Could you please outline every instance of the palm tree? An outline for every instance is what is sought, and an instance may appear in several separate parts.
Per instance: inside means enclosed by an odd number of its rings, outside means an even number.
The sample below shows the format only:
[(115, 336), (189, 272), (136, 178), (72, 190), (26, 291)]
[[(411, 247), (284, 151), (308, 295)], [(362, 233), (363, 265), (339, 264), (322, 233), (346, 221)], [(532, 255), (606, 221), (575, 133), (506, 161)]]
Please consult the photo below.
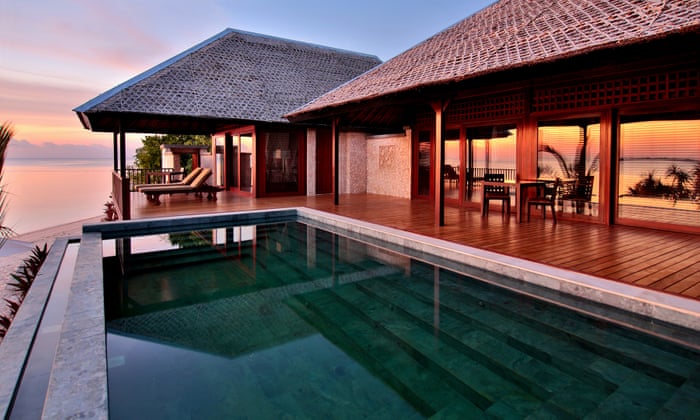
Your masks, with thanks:
[(5, 187), (2, 183), (2, 178), (6, 151), (11, 139), (15, 134), (12, 126), (9, 122), (0, 123), (0, 248), (5, 244), (6, 240), (14, 234), (14, 231), (8, 227), (4, 225), (4, 219), (7, 207), (7, 195)]
[(573, 162), (567, 162), (564, 156), (556, 149), (550, 145), (541, 145), (539, 151), (548, 153), (553, 156), (559, 165), (561, 171), (564, 178), (579, 178), (585, 176), (589, 176), (598, 169), (599, 156), (595, 156), (587, 169), (589, 135), (588, 137), (588, 124), (582, 123), (578, 125), (580, 129), (579, 142)]
[(666, 175), (672, 178), (674, 186), (673, 187), (674, 199), (683, 198), (688, 197), (688, 191), (685, 185), (690, 181), (690, 177), (689, 173), (685, 171), (681, 168), (674, 164), (666, 170)]

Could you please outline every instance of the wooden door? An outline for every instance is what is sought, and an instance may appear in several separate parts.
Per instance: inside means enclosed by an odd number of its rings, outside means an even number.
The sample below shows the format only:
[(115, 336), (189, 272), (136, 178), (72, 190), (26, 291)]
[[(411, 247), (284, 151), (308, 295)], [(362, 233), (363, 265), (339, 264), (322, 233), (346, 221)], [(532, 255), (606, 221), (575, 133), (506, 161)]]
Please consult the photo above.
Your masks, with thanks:
[(316, 194), (328, 194), (333, 192), (333, 172), (332, 137), (332, 133), (330, 129), (316, 129)]

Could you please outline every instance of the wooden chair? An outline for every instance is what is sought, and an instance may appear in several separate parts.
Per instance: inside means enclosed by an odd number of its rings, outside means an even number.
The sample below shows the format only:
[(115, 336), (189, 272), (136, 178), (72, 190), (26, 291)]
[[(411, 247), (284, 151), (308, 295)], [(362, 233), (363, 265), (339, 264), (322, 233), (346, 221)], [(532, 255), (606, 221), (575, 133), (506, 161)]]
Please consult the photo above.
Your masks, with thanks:
[(563, 193), (561, 196), (562, 201), (565, 200), (571, 201), (572, 208), (576, 214), (581, 214), (585, 205), (587, 204), (589, 209), (589, 214), (592, 214), (592, 201), (591, 203), (594, 178), (593, 176), (582, 176), (577, 178), (571, 190)]
[(558, 179), (554, 182), (547, 182), (542, 187), (537, 189), (537, 196), (528, 198), (527, 203), (527, 220), (530, 221), (531, 209), (532, 205), (536, 207), (542, 206), (542, 214), (544, 219), (546, 219), (546, 211), (547, 207), (551, 207), (553, 222), (557, 223), (556, 215), (556, 211), (555, 207), (560, 186), (560, 180)]
[[(505, 211), (509, 217), (510, 215), (510, 192), (508, 187), (504, 186), (500, 186), (484, 185), (484, 190), (482, 208), (482, 216), (486, 216), (488, 214), (490, 201), (502, 201), (502, 215)], [(504, 182), (505, 178), (504, 174), (484, 174), (484, 182)]]
[(451, 187), (454, 182), (455, 187), (459, 182), (459, 176), (456, 169), (450, 165), (449, 164), (445, 164), (443, 170), (443, 174), (444, 180), (448, 181), (448, 185)]

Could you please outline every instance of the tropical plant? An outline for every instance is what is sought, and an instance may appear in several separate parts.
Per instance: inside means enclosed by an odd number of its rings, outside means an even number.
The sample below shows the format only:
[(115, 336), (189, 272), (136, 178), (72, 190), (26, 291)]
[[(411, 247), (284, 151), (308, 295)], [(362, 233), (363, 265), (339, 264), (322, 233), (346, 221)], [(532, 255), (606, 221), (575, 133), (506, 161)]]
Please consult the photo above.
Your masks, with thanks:
[(7, 148), (11, 140), (15, 133), (12, 126), (9, 122), (0, 123), (0, 248), (3, 246), (8, 238), (14, 235), (14, 231), (10, 228), (4, 225), (4, 220), (7, 208), (7, 195), (5, 187), (2, 183), (2, 178), (4, 170), (4, 164)]
[[(170, 134), (166, 135), (159, 135), (145, 136), (142, 140), (142, 147), (137, 149), (135, 157), (135, 164), (138, 168), (145, 169), (149, 169), (160, 168), (162, 164), (161, 157), (161, 151), (160, 146), (164, 144), (193, 145), (201, 145), (210, 146), (211, 140), (210, 136), (198, 135), (177, 135)], [(188, 172), (191, 171), (191, 156), (183, 155), (181, 162)]]
[[(586, 144), (580, 146), (573, 162), (567, 162), (563, 155), (553, 147), (549, 145), (544, 145), (540, 150), (552, 155), (558, 163), (564, 178), (568, 178), (572, 179), (590, 175), (597, 170), (599, 157), (597, 156), (594, 158), (590, 166), (586, 170), (585, 157), (585, 153), (582, 152), (585, 150)], [(581, 162), (582, 158), (584, 159), (583, 164)]]
[(23, 265), (18, 269), (16, 273), (10, 274), (14, 281), (7, 285), (8, 289), (15, 292), (15, 299), (4, 299), (10, 311), (9, 314), (0, 315), (0, 337), (4, 337), (8, 330), (12, 321), (44, 262), (48, 256), (47, 243), (43, 247), (35, 246), (30, 257), (24, 260)]
[[(587, 167), (588, 155), (588, 140), (587, 125), (583, 124), (578, 127), (581, 129), (579, 141), (573, 161), (568, 162), (562, 153), (550, 145), (546, 144), (541, 146), (539, 151), (551, 154), (558, 164), (562, 173), (562, 177), (572, 179), (591, 175), (598, 170), (599, 160), (599, 156), (594, 157), (591, 161), (590, 166)], [(544, 171), (540, 168), (540, 172)], [(552, 172), (551, 168), (547, 168)]]
[(14, 281), (7, 284), (9, 289), (17, 293), (21, 302), (31, 286), (48, 254), (47, 244), (44, 244), (43, 248), (38, 246), (34, 247), (29, 258), (25, 259), (22, 266), (18, 268), (17, 272), (10, 275)]
[(689, 173), (685, 171), (681, 168), (674, 164), (668, 168), (665, 175), (672, 178), (672, 197), (674, 200), (682, 198), (687, 198), (690, 196), (690, 192), (686, 186), (686, 184), (690, 182), (690, 177)]
[(5, 315), (0, 315), (0, 338), (5, 337), (6, 334), (18, 309), (21, 304), (13, 300), (8, 299), (4, 299), (9, 309), (9, 313)]
[(630, 194), (638, 196), (659, 196), (668, 195), (671, 191), (671, 187), (663, 184), (660, 178), (655, 178), (655, 171), (649, 171), (647, 176), (636, 183), (633, 187), (629, 187)]

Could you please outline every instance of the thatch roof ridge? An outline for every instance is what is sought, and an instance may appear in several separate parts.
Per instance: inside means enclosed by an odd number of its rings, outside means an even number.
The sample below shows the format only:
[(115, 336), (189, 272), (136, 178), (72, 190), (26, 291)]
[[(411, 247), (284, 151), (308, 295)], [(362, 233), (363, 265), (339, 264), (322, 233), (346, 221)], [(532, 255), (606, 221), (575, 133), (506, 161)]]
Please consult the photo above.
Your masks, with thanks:
[(698, 31), (700, 27), (700, 3), (696, 0), (668, 0), (664, 1), (630, 0), (501, 0), (455, 24), (353, 80), (331, 91), (289, 114), (292, 119), (305, 113), (379, 97), (413, 89), (461, 81), (500, 71), (566, 58), (608, 48), (616, 48), (628, 44), (639, 43), (685, 31)]
[(237, 30), (229, 28), (121, 84), (74, 109), (88, 128), (90, 114), (112, 113), (167, 116), (171, 118), (184, 117), (253, 122), (258, 121), (288, 123), (283, 115), (382, 62), (375, 56), (303, 42)]

